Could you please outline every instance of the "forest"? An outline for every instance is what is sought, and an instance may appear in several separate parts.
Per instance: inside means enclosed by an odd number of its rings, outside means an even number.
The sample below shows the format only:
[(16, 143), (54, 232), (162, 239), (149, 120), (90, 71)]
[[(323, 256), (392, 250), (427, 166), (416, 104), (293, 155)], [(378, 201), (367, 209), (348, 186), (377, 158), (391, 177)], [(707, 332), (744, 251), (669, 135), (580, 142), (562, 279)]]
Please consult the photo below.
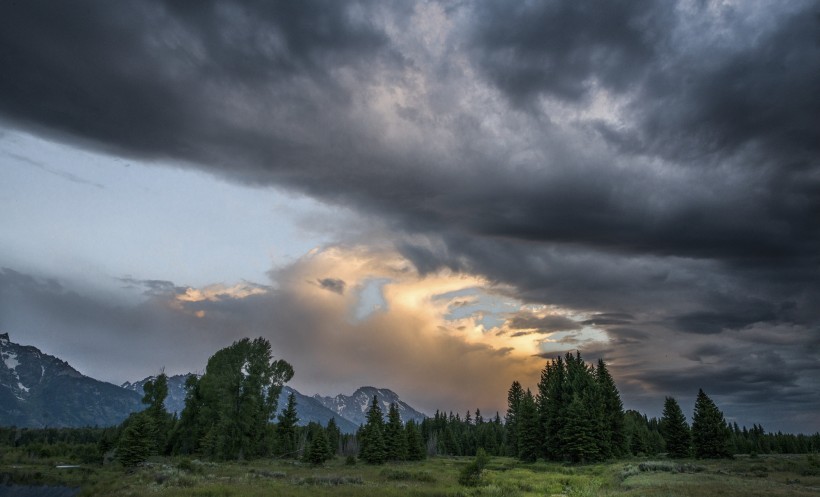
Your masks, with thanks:
[(534, 393), (515, 380), (507, 392), (507, 412), (486, 417), (478, 410), (459, 413), (438, 411), (421, 422), (402, 422), (395, 403), (384, 413), (375, 397), (369, 408), (366, 423), (354, 434), (343, 434), (332, 419), (325, 427), (314, 422), (300, 427), (293, 394), (282, 412), (274, 416), (281, 387), (294, 376), (292, 367), (282, 359), (273, 360), (270, 343), (261, 338), (240, 340), (211, 356), (202, 377), (189, 376), (185, 408), (178, 417), (166, 411), (167, 382), (164, 373), (144, 386), (144, 410), (134, 413), (119, 426), (72, 429), (30, 429), (0, 426), (0, 447), (18, 448), (35, 457), (66, 457), (85, 463), (116, 463), (129, 469), (154, 456), (189, 456), (216, 461), (268, 458), (300, 460), (317, 466), (336, 456), (376, 465), (392, 461), (417, 461), (434, 456), (508, 456), (527, 463), (539, 460), (573, 463), (590, 463), (627, 457), (665, 454), (671, 458), (726, 458), (736, 454), (803, 454), (820, 452), (820, 435), (769, 433), (756, 424), (749, 428), (727, 423), (722, 412), (702, 389), (698, 393), (690, 427), (678, 402), (666, 396), (660, 420), (623, 407), (617, 387), (603, 360), (588, 365), (578, 353), (558, 357), (546, 363)]

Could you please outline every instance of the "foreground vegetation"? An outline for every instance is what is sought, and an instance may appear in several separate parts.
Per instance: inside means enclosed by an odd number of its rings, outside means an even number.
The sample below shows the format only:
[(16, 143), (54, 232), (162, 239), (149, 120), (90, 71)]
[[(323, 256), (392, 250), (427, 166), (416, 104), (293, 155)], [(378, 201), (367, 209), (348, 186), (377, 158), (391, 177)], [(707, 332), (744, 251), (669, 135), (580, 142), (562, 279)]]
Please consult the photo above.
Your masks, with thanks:
[(22, 484), (57, 484), (80, 487), (80, 496), (157, 496), (214, 497), (283, 495), (288, 496), (521, 496), (716, 496), (820, 496), (820, 455), (774, 455), (716, 460), (631, 459), (614, 462), (572, 466), (549, 462), (524, 463), (512, 458), (492, 457), (483, 469), (478, 486), (470, 487), (459, 484), (459, 477), (475, 460), (468, 457), (436, 457), (417, 462), (396, 463), (379, 466), (355, 463), (338, 456), (319, 467), (291, 460), (267, 460), (216, 463), (184, 458), (154, 458), (125, 473), (118, 465), (103, 466), (96, 464), (60, 469), (56, 465), (71, 461), (46, 459), (30, 459), (20, 451), (8, 451), (0, 455), (0, 480)]

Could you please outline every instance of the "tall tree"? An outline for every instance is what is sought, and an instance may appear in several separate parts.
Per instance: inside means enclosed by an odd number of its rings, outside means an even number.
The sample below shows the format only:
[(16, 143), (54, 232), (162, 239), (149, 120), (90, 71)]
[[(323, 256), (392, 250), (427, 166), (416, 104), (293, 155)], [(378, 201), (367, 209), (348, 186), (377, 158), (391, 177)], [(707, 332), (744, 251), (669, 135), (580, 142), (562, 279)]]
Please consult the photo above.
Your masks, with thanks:
[(388, 421), (385, 427), (385, 433), (386, 456), (388, 460), (395, 461), (406, 460), (408, 451), (407, 440), (403, 425), (401, 420), (397, 402), (392, 402), (389, 407), (388, 416)]
[(329, 455), (331, 458), (336, 455), (339, 449), (341, 440), (341, 431), (338, 426), (336, 422), (334, 417), (331, 417), (328, 422), (326, 429), (327, 434)]
[(142, 401), (147, 406), (144, 412), (151, 419), (152, 429), (153, 433), (151, 437), (151, 454), (160, 454), (164, 453), (172, 425), (173, 419), (166, 409), (165, 402), (168, 392), (167, 377), (163, 372), (154, 379), (146, 382), (143, 388), (144, 394)]
[(408, 455), (407, 459), (413, 461), (417, 461), (425, 459), (426, 455), (425, 445), (419, 428), (416, 422), (411, 418), (405, 425), (405, 430), (408, 449)]
[(624, 415), (623, 404), (614, 381), (609, 372), (603, 359), (599, 359), (596, 371), (596, 381), (601, 394), (604, 438), (607, 443), (607, 452), (605, 456), (611, 456), (620, 457), (627, 453), (627, 447), (624, 423)]
[[(194, 396), (190, 397), (192, 404), (186, 406), (181, 417), (180, 430), (193, 432), (199, 435), (191, 451), (217, 459), (238, 459), (265, 455), (269, 449), (268, 436), (268, 424), (275, 411), (278, 397), (283, 384), (293, 377), (293, 368), (284, 360), (273, 360), (269, 341), (262, 338), (252, 340), (245, 338), (215, 353), (209, 360), (204, 374), (197, 382)], [(195, 412), (185, 413), (190, 409)]]
[(384, 437), (384, 420), (377, 396), (374, 396), (373, 400), (367, 414), (367, 422), (361, 431), (360, 450), (360, 457), (366, 462), (370, 464), (382, 464), (386, 461), (387, 455)]
[(692, 439), (696, 458), (722, 458), (731, 456), (729, 449), (730, 432), (722, 413), (711, 399), (700, 389), (696, 400), (693, 418), (692, 431)]
[(518, 418), (516, 427), (518, 432), (517, 437), (519, 451), (518, 456), (522, 461), (528, 462), (532, 462), (536, 461), (541, 452), (542, 443), (539, 434), (539, 417), (534, 397), (529, 389), (528, 389), (519, 403)]
[(567, 416), (566, 421), (559, 434), (561, 440), (562, 452), (573, 462), (588, 462), (600, 459), (599, 447), (595, 438), (596, 430), (594, 419), (588, 415), (587, 404), (580, 394), (576, 394), (567, 408)]
[(277, 455), (287, 458), (295, 458), (297, 455), (297, 439), (296, 426), (299, 420), (296, 405), (295, 395), (292, 391), (288, 397), (286, 408), (277, 416), (276, 435), (276, 451)]
[(524, 396), (524, 392), (521, 384), (514, 380), (508, 392), (508, 407), (505, 419), (506, 432), (507, 438), (506, 443), (508, 454), (514, 457), (518, 457), (519, 453), (518, 436), (518, 417), (520, 402)]
[(666, 443), (666, 450), (669, 456), (673, 458), (685, 458), (690, 456), (691, 452), (691, 435), (689, 427), (686, 421), (685, 416), (676, 400), (672, 397), (666, 397), (665, 400), (660, 426), (661, 433)]

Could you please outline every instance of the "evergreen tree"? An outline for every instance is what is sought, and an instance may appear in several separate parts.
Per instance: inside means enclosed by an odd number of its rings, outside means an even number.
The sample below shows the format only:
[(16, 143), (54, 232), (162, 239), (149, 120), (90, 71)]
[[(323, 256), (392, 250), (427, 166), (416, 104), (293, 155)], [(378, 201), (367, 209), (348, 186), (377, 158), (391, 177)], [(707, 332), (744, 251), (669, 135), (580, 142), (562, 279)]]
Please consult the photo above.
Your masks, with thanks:
[(419, 461), (425, 459), (426, 455), (425, 445), (419, 428), (416, 422), (411, 419), (405, 425), (405, 431), (408, 450), (407, 459), (413, 461)]
[(539, 435), (538, 424), (539, 426), (539, 417), (534, 398), (529, 388), (519, 403), (518, 416), (516, 427), (518, 431), (517, 438), (519, 451), (518, 456), (522, 461), (528, 462), (532, 462), (536, 461), (541, 451), (542, 444)]
[(330, 458), (333, 458), (338, 452), (341, 440), (341, 431), (337, 425), (334, 417), (331, 417), (328, 422), (326, 429), (327, 436), (328, 442), (328, 454)]
[(407, 460), (408, 447), (407, 440), (403, 425), (400, 416), (397, 403), (394, 402), (390, 404), (388, 414), (388, 422), (385, 428), (385, 440), (387, 460), (396, 461)]
[(387, 454), (384, 437), (384, 421), (378, 399), (375, 395), (367, 414), (367, 422), (361, 431), (360, 450), (360, 458), (370, 464), (383, 464), (386, 460)]
[(567, 409), (567, 417), (564, 425), (559, 433), (562, 450), (572, 462), (587, 462), (599, 459), (599, 450), (596, 442), (594, 420), (588, 416), (587, 406), (580, 395), (576, 394)]
[(660, 424), (661, 433), (666, 443), (666, 450), (669, 456), (673, 458), (685, 458), (690, 456), (691, 450), (691, 434), (684, 415), (679, 405), (675, 399), (671, 397), (666, 397)]
[(313, 465), (320, 465), (329, 459), (330, 459), (329, 453), (330, 451), (327, 437), (324, 429), (320, 426), (318, 426), (314, 433), (313, 437), (305, 453), (307, 462), (311, 463)]
[(128, 421), (127, 425), (124, 429), (117, 448), (117, 458), (122, 465), (126, 467), (132, 467), (146, 460), (151, 454), (155, 432), (152, 419), (145, 412), (140, 412), (131, 417)]
[(518, 438), (518, 415), (520, 402), (524, 396), (523, 389), (518, 381), (514, 381), (511, 386), (508, 392), (508, 407), (505, 419), (506, 432), (507, 438), (506, 443), (508, 454), (514, 457), (518, 457), (519, 453)]
[(297, 449), (297, 439), (296, 426), (299, 420), (297, 413), (295, 395), (292, 391), (288, 397), (285, 409), (278, 415), (277, 420), (276, 432), (277, 445), (276, 452), (278, 456), (289, 458), (296, 457)]
[(700, 389), (696, 400), (692, 428), (692, 439), (696, 458), (722, 458), (731, 456), (729, 449), (730, 432), (722, 413), (711, 399)]
[(605, 455), (619, 457), (627, 453), (624, 418), (623, 404), (614, 381), (608, 371), (604, 359), (599, 359), (596, 371), (596, 378), (601, 397), (603, 412), (603, 423), (604, 439), (607, 451)]

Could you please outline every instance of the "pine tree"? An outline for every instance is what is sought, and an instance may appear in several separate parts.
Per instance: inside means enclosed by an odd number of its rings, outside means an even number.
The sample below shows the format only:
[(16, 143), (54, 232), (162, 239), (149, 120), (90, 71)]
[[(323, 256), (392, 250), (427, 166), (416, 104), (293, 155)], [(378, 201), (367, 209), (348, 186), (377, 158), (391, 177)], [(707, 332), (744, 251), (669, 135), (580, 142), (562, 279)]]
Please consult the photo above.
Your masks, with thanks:
[(730, 457), (729, 444), (730, 436), (729, 429), (722, 413), (711, 399), (700, 389), (696, 400), (692, 428), (692, 439), (696, 458), (717, 458)]
[(324, 429), (320, 426), (318, 426), (306, 452), (306, 460), (313, 465), (320, 465), (330, 458), (329, 453), (330, 451), (327, 437)]
[(405, 425), (405, 434), (407, 443), (408, 451), (407, 459), (413, 461), (419, 461), (425, 459), (426, 455), (425, 445), (418, 426), (416, 422), (411, 419)]
[(518, 418), (519, 406), (524, 394), (523, 389), (518, 381), (514, 381), (511, 386), (508, 392), (508, 407), (505, 419), (506, 432), (507, 438), (506, 443), (508, 454), (514, 457), (518, 457), (519, 453), (518, 436)]
[(517, 428), (518, 432), (517, 437), (519, 453), (518, 454), (519, 459), (526, 462), (532, 462), (536, 461), (541, 451), (542, 445), (538, 430), (539, 418), (534, 397), (529, 389), (528, 389), (519, 404)]
[(567, 417), (564, 425), (559, 433), (562, 450), (572, 462), (587, 462), (599, 459), (599, 450), (596, 442), (594, 420), (589, 417), (587, 407), (580, 394), (576, 394), (567, 408)]
[(627, 453), (623, 404), (614, 381), (608, 371), (604, 359), (599, 359), (596, 371), (596, 379), (600, 392), (603, 410), (603, 421), (604, 439), (607, 443), (607, 449), (606, 457), (611, 456), (619, 457)]
[(328, 454), (329, 458), (333, 458), (337, 453), (339, 449), (341, 438), (341, 431), (338, 427), (335, 421), (335, 417), (331, 417), (328, 422), (326, 429), (328, 442)]
[(292, 391), (288, 397), (286, 408), (277, 417), (278, 422), (276, 429), (278, 443), (276, 452), (279, 456), (292, 458), (296, 456), (297, 443), (296, 436), (296, 425), (299, 419), (297, 413), (295, 395)]
[(538, 386), (538, 403), (540, 423), (543, 430), (543, 453), (549, 458), (556, 460), (562, 459), (564, 455), (561, 445), (560, 433), (565, 422), (566, 412), (572, 392), (567, 377), (566, 363), (559, 357), (555, 360), (548, 362), (541, 374), (541, 379)]
[(387, 455), (384, 437), (384, 421), (378, 399), (375, 395), (367, 414), (367, 421), (361, 432), (360, 451), (360, 458), (370, 464), (383, 464), (386, 460)]
[(690, 456), (691, 450), (691, 434), (684, 415), (679, 405), (675, 399), (671, 397), (666, 397), (660, 426), (661, 433), (666, 443), (666, 450), (669, 456), (673, 458), (685, 458)]
[(134, 415), (127, 421), (127, 425), (124, 429), (117, 448), (117, 458), (122, 465), (126, 467), (132, 467), (146, 460), (151, 454), (155, 432), (152, 419), (145, 412), (141, 412)]
[(394, 461), (406, 460), (408, 449), (406, 436), (399, 412), (397, 403), (394, 402), (390, 404), (388, 414), (388, 422), (385, 428), (385, 440), (387, 460)]

